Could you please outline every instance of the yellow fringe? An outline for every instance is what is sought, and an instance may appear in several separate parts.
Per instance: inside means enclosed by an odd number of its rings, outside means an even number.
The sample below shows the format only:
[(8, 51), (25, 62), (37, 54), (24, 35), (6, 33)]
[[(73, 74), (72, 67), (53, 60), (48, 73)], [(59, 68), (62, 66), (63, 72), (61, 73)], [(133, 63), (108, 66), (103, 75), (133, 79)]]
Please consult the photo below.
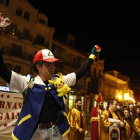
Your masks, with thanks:
[(70, 127), (62, 136), (63, 137), (67, 135), (70, 131)]
[(13, 135), (13, 131), (11, 135), (13, 139), (14, 140), (18, 140), (20, 139), (16, 138), (14, 134)]
[(31, 115), (30, 114), (26, 116), (21, 119), (17, 125), (19, 126), (20, 124), (30, 118), (31, 118)]

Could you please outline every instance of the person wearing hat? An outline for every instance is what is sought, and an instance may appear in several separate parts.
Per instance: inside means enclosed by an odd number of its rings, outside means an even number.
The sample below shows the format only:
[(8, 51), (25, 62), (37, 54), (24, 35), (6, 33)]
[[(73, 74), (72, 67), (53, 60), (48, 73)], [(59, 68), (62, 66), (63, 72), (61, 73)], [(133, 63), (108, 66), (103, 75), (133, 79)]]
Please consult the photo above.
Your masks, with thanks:
[(103, 111), (103, 103), (101, 98), (101, 94), (100, 93), (97, 99), (97, 107), (94, 107), (91, 112), (90, 115), (91, 130), (91, 140), (99, 140), (100, 132), (100, 123), (99, 125), (100, 120), (99, 122), (101, 112)]
[[(2, 48), (0, 51), (0, 77), (4, 79), (9, 85), (9, 87), (16, 89), (23, 94), (23, 104), (21, 112), (19, 116), (13, 132), (11, 137), (15, 140), (30, 140), (28, 139), (34, 140), (41, 139), (46, 140), (44, 139), (51, 140), (49, 139), (61, 140), (64, 136), (68, 134), (70, 130), (67, 118), (67, 114), (65, 112), (65, 106), (63, 101), (63, 97), (58, 96), (59, 93), (57, 92), (56, 88), (53, 84), (49, 84), (49, 80), (57, 80), (58, 76), (59, 75), (55, 75), (55, 62), (62, 62), (58, 59), (56, 59), (51, 51), (47, 49), (43, 49), (37, 52), (34, 58), (33, 62), (33, 66), (34, 70), (38, 75), (33, 79), (32, 75), (23, 76), (7, 68), (3, 60), (2, 53)], [(96, 44), (93, 48), (89, 57), (82, 67), (75, 72), (65, 75), (64, 74), (62, 78), (65, 84), (71, 86), (75, 85), (76, 81), (79, 79), (89, 70), (99, 51), (97, 50), (101, 50)]]

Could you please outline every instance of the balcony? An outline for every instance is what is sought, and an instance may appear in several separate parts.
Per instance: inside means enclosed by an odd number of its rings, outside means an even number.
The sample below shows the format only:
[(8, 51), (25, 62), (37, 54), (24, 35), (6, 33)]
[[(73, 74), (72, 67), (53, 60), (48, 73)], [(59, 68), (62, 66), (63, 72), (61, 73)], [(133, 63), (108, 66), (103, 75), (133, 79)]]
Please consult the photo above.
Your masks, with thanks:
[(48, 48), (49, 48), (49, 42), (48, 42), (44, 40), (39, 38), (35, 38), (34, 40), (34, 44), (40, 45), (45, 47)]
[(23, 33), (20, 34), (20, 39), (24, 39), (29, 41), (32, 42), (33, 40), (33, 38), (31, 34)]
[(20, 31), (18, 29), (10, 27), (6, 27), (5, 34), (10, 34), (14, 36), (20, 37)]
[(3, 54), (12, 56), (20, 58), (28, 61), (32, 61), (33, 60), (33, 56), (31, 54), (21, 51), (14, 51), (12, 48), (5, 46), (3, 50)]

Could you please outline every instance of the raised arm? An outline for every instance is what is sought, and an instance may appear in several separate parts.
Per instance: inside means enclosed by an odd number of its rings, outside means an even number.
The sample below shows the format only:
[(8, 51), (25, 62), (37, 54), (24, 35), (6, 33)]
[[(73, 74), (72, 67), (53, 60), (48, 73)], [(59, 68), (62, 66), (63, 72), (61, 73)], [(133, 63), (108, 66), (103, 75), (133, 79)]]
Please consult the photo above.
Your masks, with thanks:
[(101, 48), (99, 46), (95, 45), (92, 49), (91, 53), (89, 57), (83, 65), (84, 66), (82, 66), (75, 72), (76, 76), (76, 80), (78, 80), (85, 75), (85, 74), (90, 68), (93, 62), (93, 60), (95, 60), (97, 55), (101, 50)]
[(0, 51), (0, 77), (6, 81), (6, 82), (10, 84), (11, 76), (11, 72), (12, 74), (11, 70), (8, 69), (3, 60), (2, 54), (3, 48), (1, 48)]

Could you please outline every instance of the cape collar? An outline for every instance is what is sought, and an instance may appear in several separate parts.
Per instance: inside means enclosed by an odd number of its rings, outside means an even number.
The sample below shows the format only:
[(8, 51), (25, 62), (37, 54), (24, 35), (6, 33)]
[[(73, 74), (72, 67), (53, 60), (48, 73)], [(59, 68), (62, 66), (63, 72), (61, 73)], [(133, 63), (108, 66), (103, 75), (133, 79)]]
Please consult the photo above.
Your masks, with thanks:
[(40, 85), (47, 86), (51, 84), (46, 85), (43, 81), (39, 75), (38, 75), (35, 77), (34, 84), (38, 84)]

